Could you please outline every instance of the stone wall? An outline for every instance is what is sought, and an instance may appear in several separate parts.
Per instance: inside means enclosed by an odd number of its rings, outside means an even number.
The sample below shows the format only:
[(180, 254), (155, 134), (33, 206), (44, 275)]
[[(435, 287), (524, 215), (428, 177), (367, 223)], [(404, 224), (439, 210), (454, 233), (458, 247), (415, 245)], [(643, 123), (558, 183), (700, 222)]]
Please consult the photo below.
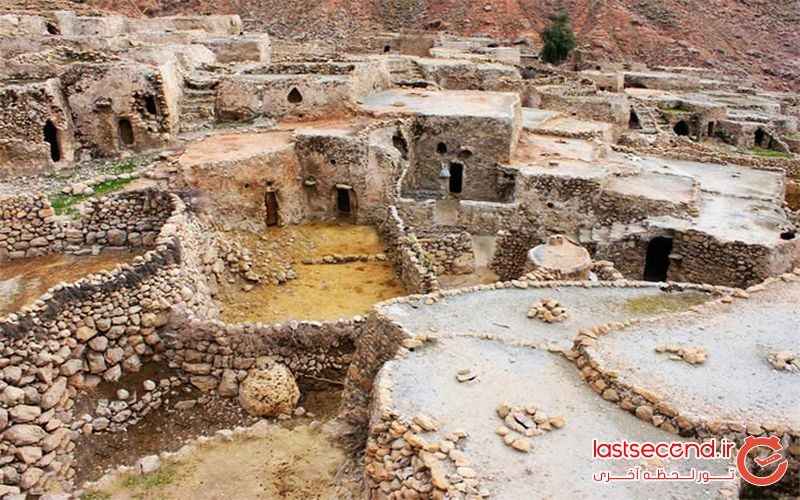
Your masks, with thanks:
[(415, 231), (418, 240), (422, 248), (427, 254), (433, 265), (433, 271), (438, 275), (446, 274), (451, 275), (468, 274), (474, 271), (475, 261), (471, 234), (460, 227), (444, 226), (436, 226), (427, 228), (420, 228)]
[(394, 264), (397, 273), (406, 290), (415, 293), (427, 293), (440, 287), (430, 259), (413, 233), (407, 227), (400, 217), (395, 206), (389, 206), (387, 215), (384, 221), (378, 225), (378, 230), (386, 246), (386, 254)]
[(71, 489), (69, 482), (75, 473), (72, 467), (75, 432), (72, 408), (76, 391), (96, 386), (103, 380), (111, 382), (119, 380), (124, 373), (137, 371), (149, 359), (159, 360), (164, 349), (159, 328), (167, 323), (169, 308), (178, 303), (199, 317), (206, 317), (216, 313), (203, 277), (197, 269), (199, 248), (207, 247), (206, 234), (187, 217), (182, 203), (176, 196), (164, 194), (162, 198), (168, 202), (169, 217), (160, 228), (154, 248), (128, 265), (122, 265), (111, 271), (88, 276), (72, 284), (55, 286), (31, 306), (0, 320), (0, 363), (3, 367), (0, 397), (0, 454), (11, 459), (4, 461), (0, 474), (3, 484), (36, 495), (51, 487)]
[(224, 397), (232, 397), (238, 395), (238, 385), (247, 375), (248, 370), (257, 366), (260, 358), (268, 357), (289, 367), (295, 377), (326, 375), (330, 373), (343, 373), (350, 363), (355, 341), (365, 322), (364, 318), (358, 316), (352, 319), (322, 322), (296, 321), (274, 325), (252, 324), (229, 325), (217, 320), (205, 320), (194, 318), (190, 311), (176, 309), (163, 333), (164, 343), (164, 357), (170, 365), (188, 376), (189, 382), (203, 392), (215, 392)]
[(0, 199), (0, 262), (8, 259), (39, 256), (62, 250), (64, 245), (62, 225), (55, 217), (49, 201), (43, 194), (23, 194)]
[(14, 196), (0, 199), (0, 260), (40, 256), (56, 252), (78, 253), (90, 246), (99, 247), (116, 247), (149, 248), (154, 246), (160, 229), (171, 212), (172, 201), (170, 195), (152, 190), (126, 192), (106, 197), (88, 200), (83, 208), (83, 217), (75, 221), (55, 216), (49, 200), (42, 194)]

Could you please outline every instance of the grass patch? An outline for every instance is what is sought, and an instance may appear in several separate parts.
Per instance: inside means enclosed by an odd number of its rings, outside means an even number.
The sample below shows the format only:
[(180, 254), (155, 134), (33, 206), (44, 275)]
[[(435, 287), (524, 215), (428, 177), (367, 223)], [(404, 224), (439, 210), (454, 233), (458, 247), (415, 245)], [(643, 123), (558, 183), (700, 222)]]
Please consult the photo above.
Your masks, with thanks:
[(679, 108), (659, 108), (661, 112), (668, 115), (677, 116), (682, 116), (690, 112), (687, 111)]
[(128, 475), (122, 482), (122, 486), (128, 489), (144, 492), (170, 485), (178, 479), (178, 470), (176, 465), (171, 464), (162, 467), (157, 471), (153, 473), (145, 475)]
[(82, 500), (108, 500), (112, 498), (111, 494), (105, 492), (97, 491), (92, 491), (90, 492), (84, 493), (81, 497)]
[(118, 175), (133, 172), (137, 167), (137, 162), (132, 159), (127, 159), (114, 164), (110, 168), (108, 172), (114, 175)]
[(778, 151), (762, 148), (756, 146), (749, 150), (750, 154), (762, 157), (769, 158), (791, 158), (790, 154)]
[(88, 195), (56, 194), (50, 197), (50, 203), (56, 215), (67, 215), (72, 216), (77, 213), (76, 205), (84, 201), (89, 198), (104, 195), (121, 189), (126, 185), (133, 181), (133, 179), (119, 179), (106, 181), (94, 187), (94, 194)]
[(703, 293), (691, 292), (683, 293), (662, 293), (629, 299), (624, 306), (625, 310), (630, 313), (640, 315), (650, 315), (663, 314), (688, 310), (690, 307), (701, 304), (709, 300), (709, 296)]

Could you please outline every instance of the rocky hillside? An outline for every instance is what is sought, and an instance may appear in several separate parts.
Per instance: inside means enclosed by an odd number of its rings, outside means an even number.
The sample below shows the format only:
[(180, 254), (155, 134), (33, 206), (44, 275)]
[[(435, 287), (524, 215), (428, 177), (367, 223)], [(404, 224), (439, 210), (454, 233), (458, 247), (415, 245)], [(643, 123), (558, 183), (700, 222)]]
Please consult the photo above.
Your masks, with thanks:
[(800, 89), (800, 0), (422, 0), (85, 0), (89, 5), (102, 9), (122, 11), (130, 15), (161, 15), (179, 13), (239, 13), (251, 27), (260, 27), (279, 37), (304, 38), (336, 38), (370, 30), (439, 29), (466, 34), (488, 34), (507, 38), (526, 37), (537, 43), (539, 31), (546, 25), (548, 17), (562, 7), (570, 11), (580, 44), (602, 58), (648, 62), (652, 64), (697, 65), (754, 77), (773, 87)]

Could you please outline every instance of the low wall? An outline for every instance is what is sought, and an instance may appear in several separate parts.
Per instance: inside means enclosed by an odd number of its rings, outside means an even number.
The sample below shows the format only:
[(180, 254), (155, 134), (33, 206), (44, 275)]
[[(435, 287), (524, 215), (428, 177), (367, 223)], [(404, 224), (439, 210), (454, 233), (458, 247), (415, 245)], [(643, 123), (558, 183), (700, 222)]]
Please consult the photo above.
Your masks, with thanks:
[(432, 263), (415, 236), (406, 226), (400, 217), (395, 206), (390, 206), (385, 220), (377, 226), (386, 247), (386, 253), (394, 264), (401, 281), (407, 290), (414, 293), (426, 293), (439, 289), (439, 284), (432, 267)]
[(435, 226), (433, 227), (416, 229), (416, 234), (421, 247), (427, 254), (433, 265), (433, 270), (437, 275), (446, 274), (453, 275), (468, 274), (474, 271), (475, 261), (472, 239), (470, 233), (459, 227), (445, 226)]

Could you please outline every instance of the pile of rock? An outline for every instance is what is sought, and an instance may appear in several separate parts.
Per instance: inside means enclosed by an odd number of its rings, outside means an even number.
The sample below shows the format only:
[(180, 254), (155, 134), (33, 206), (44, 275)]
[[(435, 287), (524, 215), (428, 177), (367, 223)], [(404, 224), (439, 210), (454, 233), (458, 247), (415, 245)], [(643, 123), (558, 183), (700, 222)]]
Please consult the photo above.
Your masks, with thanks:
[(528, 453), (532, 447), (530, 438), (557, 429), (563, 428), (566, 420), (561, 416), (549, 417), (533, 405), (529, 405), (525, 407), (513, 406), (507, 403), (503, 403), (496, 408), (497, 416), (504, 422), (495, 431), (503, 440), (506, 445), (518, 451)]
[(368, 254), (342, 255), (334, 254), (321, 257), (315, 257), (303, 259), (302, 263), (306, 265), (342, 264), (356, 262), (383, 262), (387, 260), (386, 254), (382, 253), (372, 255)]
[(69, 185), (62, 188), (61, 193), (69, 195), (91, 195), (95, 192), (93, 188), (106, 182), (113, 181), (127, 181), (135, 179), (140, 176), (136, 173), (124, 173), (116, 175), (101, 175), (91, 179)]
[(532, 304), (529, 309), (527, 314), (528, 318), (537, 319), (546, 323), (555, 323), (565, 321), (568, 317), (566, 310), (559, 302), (553, 299), (542, 299)]
[(707, 358), (707, 354), (704, 348), (700, 346), (682, 346), (674, 344), (670, 344), (666, 345), (656, 346), (655, 351), (659, 353), (669, 353), (669, 359), (677, 361), (683, 361), (692, 365), (703, 364)]
[(428, 416), (420, 415), (414, 416), (410, 423), (400, 420), (397, 415), (390, 412), (371, 428), (366, 450), (365, 467), (368, 488), (380, 498), (484, 498), (489, 496), (489, 492), (481, 486), (477, 471), (471, 467), (471, 462), (460, 448), (468, 435), (462, 431), (455, 431), (444, 434), (444, 439), (434, 443), (422, 434), (440, 431), (440, 424)]
[(800, 355), (786, 351), (780, 351), (778, 352), (773, 352), (769, 353), (767, 358), (769, 363), (777, 370), (793, 372), (794, 373), (800, 373)]
[(104, 432), (116, 433), (125, 431), (128, 427), (137, 423), (152, 411), (161, 407), (168, 395), (176, 395), (175, 390), (183, 384), (177, 377), (163, 378), (157, 383), (151, 380), (144, 381), (142, 385), (143, 393), (140, 398), (135, 391), (132, 395), (127, 389), (119, 389), (115, 400), (101, 399), (97, 402), (94, 419), (89, 414), (73, 423), (73, 429), (86, 434)]
[(274, 363), (267, 367), (252, 369), (240, 385), (238, 395), (241, 406), (251, 415), (263, 417), (272, 417), (291, 414), (300, 398), (300, 392), (294, 377), (290, 371), (285, 365)]

